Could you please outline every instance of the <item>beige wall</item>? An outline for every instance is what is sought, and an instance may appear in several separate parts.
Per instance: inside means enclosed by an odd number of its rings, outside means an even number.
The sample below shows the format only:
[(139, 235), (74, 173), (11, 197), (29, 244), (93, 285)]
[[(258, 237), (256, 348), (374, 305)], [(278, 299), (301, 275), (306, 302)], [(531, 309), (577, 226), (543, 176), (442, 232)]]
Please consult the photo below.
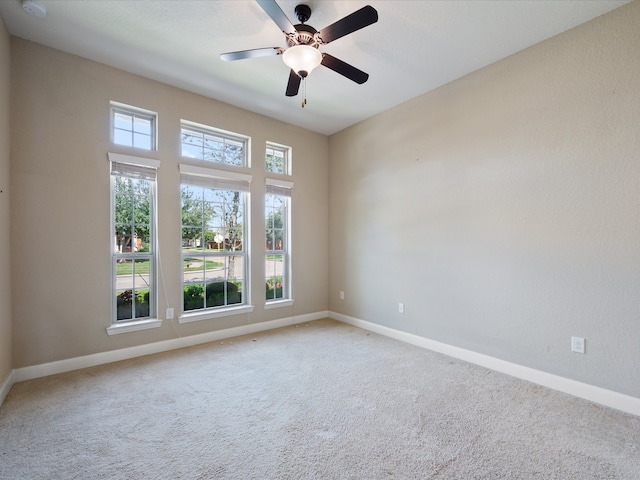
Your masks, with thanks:
[(10, 185), (9, 181), (10, 133), (9, 121), (10, 117), (10, 40), (2, 17), (0, 15), (0, 387), (12, 370), (12, 340), (11, 307), (10, 256), (10, 232), (9, 199)]
[[(640, 2), (635, 2), (372, 118), (330, 137), (330, 310), (640, 398), (640, 54)], [(570, 353), (570, 336), (587, 337), (587, 355)], [(398, 314), (398, 302), (405, 302), (406, 314)], [(339, 300), (339, 290), (345, 291), (345, 300)]]
[[(12, 229), (14, 333), (14, 368), (38, 364), (241, 325), (327, 310), (328, 138), (200, 96), (13, 37), (12, 42)], [(179, 121), (185, 119), (250, 136), (253, 167), (245, 172), (252, 174), (252, 259), (251, 263), (254, 313), (184, 324), (164, 320), (161, 328), (110, 336), (104, 330), (110, 325), (111, 291), (109, 205), (110, 197), (108, 151), (124, 152), (109, 143), (109, 101), (116, 101), (158, 112), (159, 150), (154, 156), (162, 162), (158, 174), (159, 244), (161, 268), (168, 298), (160, 287), (159, 311), (161, 319), (167, 305), (179, 312), (181, 301), (179, 162)], [(263, 158), (266, 140), (293, 147), (293, 274), (294, 307), (263, 310), (264, 272)]]

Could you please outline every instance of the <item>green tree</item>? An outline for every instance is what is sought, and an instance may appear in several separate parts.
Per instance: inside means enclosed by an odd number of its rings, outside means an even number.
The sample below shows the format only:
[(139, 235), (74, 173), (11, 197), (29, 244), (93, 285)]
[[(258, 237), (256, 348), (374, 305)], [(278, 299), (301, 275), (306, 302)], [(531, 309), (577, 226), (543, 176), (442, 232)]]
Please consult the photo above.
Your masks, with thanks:
[(115, 234), (118, 251), (122, 252), (134, 250), (134, 239), (141, 239), (142, 243), (148, 245), (150, 241), (150, 222), (151, 194), (149, 181), (117, 176), (115, 180)]

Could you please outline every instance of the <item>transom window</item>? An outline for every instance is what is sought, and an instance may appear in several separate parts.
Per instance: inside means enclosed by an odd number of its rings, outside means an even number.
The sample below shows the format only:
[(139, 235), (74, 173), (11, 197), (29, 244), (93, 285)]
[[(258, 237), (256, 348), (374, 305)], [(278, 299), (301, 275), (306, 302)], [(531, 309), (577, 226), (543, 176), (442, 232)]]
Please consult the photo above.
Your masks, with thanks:
[(113, 143), (120, 145), (147, 150), (156, 150), (156, 114), (148, 111), (112, 102), (111, 112), (112, 134)]
[(290, 174), (290, 148), (272, 143), (267, 143), (265, 158), (265, 168), (267, 172), (288, 175)]
[(214, 129), (214, 128), (183, 121), (181, 128), (181, 153), (182, 157), (192, 158), (212, 162), (242, 167), (247, 166), (247, 148), (248, 138), (239, 135)]

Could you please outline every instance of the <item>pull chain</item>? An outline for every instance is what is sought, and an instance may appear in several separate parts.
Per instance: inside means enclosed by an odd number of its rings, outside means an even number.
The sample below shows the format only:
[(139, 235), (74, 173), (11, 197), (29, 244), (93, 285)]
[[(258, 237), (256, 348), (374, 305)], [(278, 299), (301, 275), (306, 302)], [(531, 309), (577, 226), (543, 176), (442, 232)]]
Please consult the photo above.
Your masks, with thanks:
[(301, 105), (302, 108), (304, 108), (307, 103), (306, 94), (306, 77), (302, 79), (303, 85), (303, 99)]

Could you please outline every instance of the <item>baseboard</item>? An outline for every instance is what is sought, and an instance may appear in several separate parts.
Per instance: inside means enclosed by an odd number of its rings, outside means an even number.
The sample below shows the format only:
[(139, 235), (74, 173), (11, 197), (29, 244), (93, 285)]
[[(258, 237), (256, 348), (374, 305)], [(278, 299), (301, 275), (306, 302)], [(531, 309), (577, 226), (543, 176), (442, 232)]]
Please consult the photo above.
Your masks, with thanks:
[(484, 367), (577, 397), (631, 414), (640, 416), (640, 398), (634, 397), (527, 367), (468, 350), (432, 340), (426, 338), (355, 318), (335, 312), (330, 311), (328, 317), (376, 333)]
[(322, 311), (309, 314), (300, 315), (264, 322), (259, 322), (221, 330), (214, 331), (196, 335), (181, 337), (159, 342), (67, 359), (49, 363), (15, 369), (10, 376), (11, 381), (4, 382), (8, 384), (7, 393), (14, 383), (46, 376), (138, 357), (202, 344), (238, 336), (250, 334), (326, 318), (329, 316), (328, 311)]
[(14, 371), (12, 370), (4, 381), (0, 386), (0, 406), (3, 403), (15, 381), (14, 376)]

